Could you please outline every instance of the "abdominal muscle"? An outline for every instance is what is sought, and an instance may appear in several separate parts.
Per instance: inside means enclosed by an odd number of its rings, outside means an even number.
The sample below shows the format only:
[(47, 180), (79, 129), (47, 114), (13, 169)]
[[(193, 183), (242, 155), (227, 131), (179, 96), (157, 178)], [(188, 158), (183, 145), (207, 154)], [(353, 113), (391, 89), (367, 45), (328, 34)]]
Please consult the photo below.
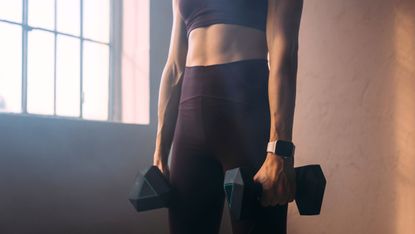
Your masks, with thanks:
[(251, 59), (267, 59), (268, 50), (267, 49), (266, 37), (264, 31), (244, 26), (231, 24), (215, 24), (205, 27), (195, 28), (190, 32), (188, 42), (188, 51), (186, 61), (186, 66), (203, 66), (226, 63), (235, 61)]

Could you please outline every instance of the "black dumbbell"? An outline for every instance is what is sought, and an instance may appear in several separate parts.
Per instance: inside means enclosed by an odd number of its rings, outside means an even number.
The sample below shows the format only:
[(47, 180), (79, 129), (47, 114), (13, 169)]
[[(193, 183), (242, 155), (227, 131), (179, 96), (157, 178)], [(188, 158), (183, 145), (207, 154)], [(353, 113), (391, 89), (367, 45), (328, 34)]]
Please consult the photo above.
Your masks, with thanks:
[[(262, 185), (253, 181), (254, 173), (251, 169), (245, 168), (235, 168), (225, 172), (224, 188), (229, 208), (230, 208), (231, 217), (236, 220), (249, 219), (255, 216), (256, 210), (260, 209), (261, 205), (259, 199), (262, 193)], [(296, 190), (295, 199), (300, 215), (316, 215), (320, 214), (321, 207), (326, 183), (326, 180), (320, 165), (309, 165), (295, 168), (296, 176)]]
[(159, 168), (153, 165), (145, 170), (138, 173), (136, 177), (135, 182), (129, 194), (129, 200), (135, 208), (137, 212), (140, 212), (164, 207), (168, 207), (172, 199), (173, 189), (166, 178), (159, 169)]

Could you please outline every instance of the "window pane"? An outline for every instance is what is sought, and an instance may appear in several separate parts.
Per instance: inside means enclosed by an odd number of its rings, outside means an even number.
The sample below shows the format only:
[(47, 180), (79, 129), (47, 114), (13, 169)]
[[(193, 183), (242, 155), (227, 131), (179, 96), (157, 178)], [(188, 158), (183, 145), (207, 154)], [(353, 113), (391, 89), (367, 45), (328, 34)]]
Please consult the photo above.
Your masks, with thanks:
[(56, 111), (57, 115), (68, 116), (80, 116), (80, 41), (81, 40), (65, 36), (58, 35), (57, 41), (56, 82)]
[(54, 96), (54, 34), (37, 30), (34, 30), (29, 33), (28, 44), (28, 94), (27, 107), (29, 113), (46, 114), (53, 114)]
[(54, 0), (28, 0), (28, 22), (30, 26), (36, 27), (40, 27), (49, 29), (53, 30), (54, 28)]
[(80, 1), (78, 0), (57, 0), (57, 29), (58, 31), (76, 35), (79, 36), (80, 34)]
[(0, 112), (6, 111), (7, 112), (21, 112), (21, 50), (22, 46), (21, 37), (21, 27), (13, 25), (6, 23), (0, 23), (0, 35), (2, 35), (1, 39), (0, 48)]
[(84, 46), (83, 82), (84, 96), (83, 113), (84, 119), (108, 120), (108, 96), (109, 74), (109, 47), (101, 44), (85, 41)]
[(19, 24), (22, 20), (22, 1), (20, 0), (0, 0), (0, 19), (11, 20), (9, 21), (19, 22)]
[(109, 6), (110, 2), (109, 0), (84, 0), (84, 13), (83, 17), (84, 25), (84, 37), (104, 42), (109, 42), (110, 14)]

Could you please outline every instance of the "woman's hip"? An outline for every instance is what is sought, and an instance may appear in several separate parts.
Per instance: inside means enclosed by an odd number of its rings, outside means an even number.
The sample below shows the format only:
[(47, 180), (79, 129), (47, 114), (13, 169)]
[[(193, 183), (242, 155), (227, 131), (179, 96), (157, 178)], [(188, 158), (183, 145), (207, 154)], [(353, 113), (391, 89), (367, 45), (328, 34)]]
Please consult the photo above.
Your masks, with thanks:
[(268, 74), (269, 76), (268, 61), (265, 59), (250, 59), (248, 60), (243, 60), (226, 63), (203, 66), (195, 66), (185, 67), (184, 75), (183, 79), (180, 103), (182, 103), (193, 98), (201, 96), (227, 100), (237, 102), (254, 105), (268, 105)]

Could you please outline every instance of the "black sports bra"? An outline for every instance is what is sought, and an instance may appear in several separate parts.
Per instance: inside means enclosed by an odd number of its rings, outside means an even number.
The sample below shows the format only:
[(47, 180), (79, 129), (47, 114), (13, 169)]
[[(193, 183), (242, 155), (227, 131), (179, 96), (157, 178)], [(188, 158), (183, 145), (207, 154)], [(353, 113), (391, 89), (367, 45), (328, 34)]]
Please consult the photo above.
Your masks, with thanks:
[(185, 24), (188, 36), (192, 30), (198, 27), (202, 27), (218, 23), (223, 23), (243, 25), (265, 31), (266, 27), (266, 21), (268, 5), (268, 0), (179, 0), (179, 9)]

